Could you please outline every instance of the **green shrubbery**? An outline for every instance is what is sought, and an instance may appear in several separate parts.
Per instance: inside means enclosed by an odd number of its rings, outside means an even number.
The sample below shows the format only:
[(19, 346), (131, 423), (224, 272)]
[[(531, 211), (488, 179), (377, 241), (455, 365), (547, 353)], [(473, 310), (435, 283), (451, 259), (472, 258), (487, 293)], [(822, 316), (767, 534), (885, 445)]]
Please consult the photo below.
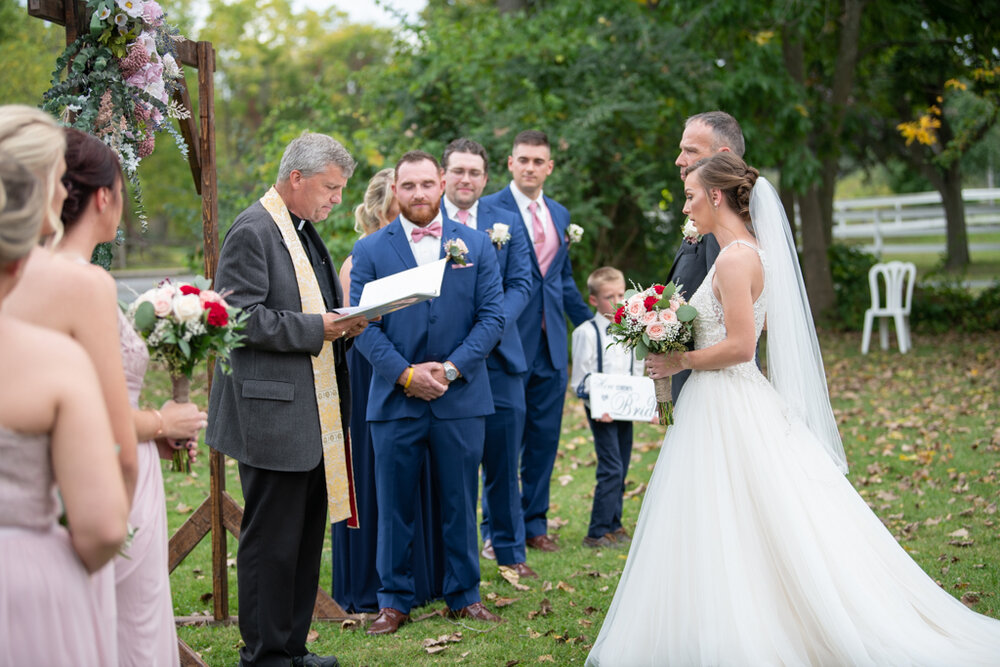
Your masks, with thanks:
[[(913, 330), (926, 333), (944, 333), (950, 331), (979, 332), (1000, 331), (1000, 280), (978, 294), (963, 286), (961, 277), (933, 273), (919, 280), (914, 290), (910, 320)], [(834, 243), (828, 251), (836, 296), (834, 311), (829, 323), (834, 330), (857, 331), (863, 329), (864, 313), (871, 305), (871, 296), (868, 281), (868, 270), (878, 261), (875, 256), (855, 247)]]

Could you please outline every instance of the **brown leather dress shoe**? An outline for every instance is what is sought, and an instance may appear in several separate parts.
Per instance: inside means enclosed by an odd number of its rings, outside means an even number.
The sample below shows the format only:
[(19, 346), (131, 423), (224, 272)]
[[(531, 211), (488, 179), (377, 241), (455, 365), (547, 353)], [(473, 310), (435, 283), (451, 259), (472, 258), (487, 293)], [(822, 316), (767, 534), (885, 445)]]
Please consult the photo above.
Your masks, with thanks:
[(600, 537), (596, 538), (585, 536), (582, 541), (583, 546), (595, 549), (602, 548), (614, 548), (619, 546), (614, 537), (611, 533), (607, 533)]
[(618, 543), (623, 544), (628, 544), (632, 541), (630, 536), (624, 527), (620, 527), (610, 534)]
[(510, 566), (517, 573), (520, 578), (538, 578), (538, 574), (533, 570), (524, 562), (520, 562)]
[(395, 633), (402, 625), (409, 621), (409, 615), (397, 610), (393, 608), (381, 608), (378, 615), (367, 630), (367, 635), (382, 635)]
[(476, 602), (457, 610), (449, 610), (448, 615), (453, 618), (465, 618), (500, 623), (505, 620), (492, 613), (480, 602)]
[(531, 548), (537, 549), (544, 552), (555, 552), (559, 550), (559, 547), (553, 539), (546, 534), (526, 539), (526, 545)]
[(490, 539), (485, 539), (483, 547), (481, 551), (481, 556), (486, 559), (491, 560), (496, 560), (495, 552)]

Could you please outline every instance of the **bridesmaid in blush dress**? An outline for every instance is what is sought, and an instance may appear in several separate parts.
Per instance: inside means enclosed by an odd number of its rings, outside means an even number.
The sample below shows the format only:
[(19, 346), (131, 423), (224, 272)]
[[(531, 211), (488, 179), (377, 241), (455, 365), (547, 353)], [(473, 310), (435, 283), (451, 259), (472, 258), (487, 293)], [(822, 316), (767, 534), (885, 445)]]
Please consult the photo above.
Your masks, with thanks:
[[(347, 353), (352, 389), (352, 405), (350, 431), (353, 469), (359, 518), (359, 529), (350, 529), (344, 521), (331, 526), (332, 565), (332, 596), (349, 613), (378, 612), (377, 592), (381, 584), (375, 566), (377, 543), (377, 509), (374, 479), (374, 458), (366, 418), (368, 395), (373, 370), (367, 360), (352, 347)], [(440, 529), (440, 506), (433, 494), (429, 465), (425, 465), (420, 494), (421, 510), (417, 512), (414, 545), (414, 571), (416, 600), (418, 605), (441, 597), (443, 582), (443, 544)], [(394, 169), (386, 168), (376, 173), (369, 182), (363, 202), (355, 208), (355, 229), (362, 238), (388, 225), (398, 215), (399, 210), (391, 188), (394, 178)], [(343, 263), (339, 275), (344, 294), (350, 294), (350, 278), (352, 259), (349, 255)]]
[[(111, 560), (125, 538), (128, 502), (95, 372), (85, 352), (70, 338), (0, 313), (0, 462), (0, 612), (0, 664), (101, 666), (116, 664), (114, 626), (109, 626), (90, 575)], [(6, 154), (0, 154), (0, 305), (9, 296), (38, 237), (48, 193), (28, 170)], [(59, 525), (60, 495), (69, 528)]]
[[(159, 409), (138, 410), (138, 402), (149, 358), (145, 343), (119, 310), (118, 319), (122, 358), (139, 445), (137, 450), (138, 472), (129, 521), (136, 532), (129, 546), (115, 561), (115, 586), (118, 616), (118, 640), (119, 664), (123, 666), (162, 667), (178, 665), (179, 658), (168, 570), (168, 532), (161, 458), (170, 458), (173, 452), (167, 441), (196, 441), (200, 429), (205, 425), (206, 415), (194, 404), (168, 401)], [(123, 178), (117, 156), (95, 136), (70, 128), (66, 130), (67, 146), (66, 155), (67, 171), (62, 179), (68, 194), (61, 212), (65, 232), (56, 249), (59, 254), (78, 261), (91, 256), (97, 243), (114, 239), (123, 209)], [(89, 265), (88, 270), (103, 272), (100, 267)], [(196, 450), (191, 447), (188, 454), (193, 458)]]

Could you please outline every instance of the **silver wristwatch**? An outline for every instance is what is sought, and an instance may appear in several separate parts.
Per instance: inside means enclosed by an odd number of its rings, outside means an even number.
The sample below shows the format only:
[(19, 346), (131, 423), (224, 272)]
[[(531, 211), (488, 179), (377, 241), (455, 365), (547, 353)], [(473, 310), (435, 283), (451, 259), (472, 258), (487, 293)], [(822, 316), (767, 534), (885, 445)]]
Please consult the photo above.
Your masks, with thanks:
[(445, 379), (449, 382), (456, 380), (459, 376), (459, 372), (457, 368), (454, 364), (449, 361), (443, 363)]

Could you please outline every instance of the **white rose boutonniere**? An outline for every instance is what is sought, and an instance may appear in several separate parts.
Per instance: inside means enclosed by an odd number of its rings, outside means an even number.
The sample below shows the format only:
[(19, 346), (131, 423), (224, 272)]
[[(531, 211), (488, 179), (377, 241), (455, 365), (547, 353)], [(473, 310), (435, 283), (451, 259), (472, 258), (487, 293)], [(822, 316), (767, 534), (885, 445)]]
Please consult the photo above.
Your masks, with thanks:
[(496, 222), (491, 228), (486, 230), (493, 244), (500, 250), (511, 238), (509, 231), (509, 227), (507, 224)]
[(473, 265), (468, 262), (467, 256), (469, 251), (462, 238), (446, 240), (443, 245), (446, 255), (452, 262), (452, 268), (465, 268)]
[(685, 241), (692, 244), (698, 244), (703, 238), (694, 222), (689, 219), (687, 219), (684, 224), (682, 230)]
[(579, 225), (571, 223), (567, 228), (567, 241), (571, 244), (577, 243), (581, 241), (585, 230)]

